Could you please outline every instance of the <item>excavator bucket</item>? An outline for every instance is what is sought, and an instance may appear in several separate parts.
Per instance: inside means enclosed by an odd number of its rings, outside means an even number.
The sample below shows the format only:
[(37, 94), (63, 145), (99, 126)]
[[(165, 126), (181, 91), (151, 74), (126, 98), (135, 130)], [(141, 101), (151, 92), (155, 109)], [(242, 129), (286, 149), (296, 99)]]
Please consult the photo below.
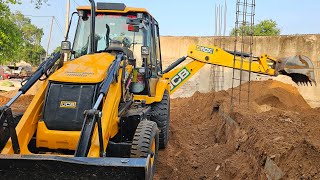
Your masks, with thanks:
[(299, 85), (304, 85), (308, 86), (310, 83), (311, 87), (313, 84), (316, 85), (316, 83), (314, 71), (314, 67), (312, 61), (307, 57), (302, 55), (298, 55), (296, 56), (279, 59), (276, 67), (276, 71), (280, 73), (278, 74), (286, 75), (292, 78), (293, 81)]
[(0, 177), (3, 179), (30, 179), (32, 176), (32, 179), (102, 179), (151, 179), (150, 172), (150, 156), (147, 158), (114, 158), (110, 157), (102, 158), (70, 157), (38, 155), (0, 155)]

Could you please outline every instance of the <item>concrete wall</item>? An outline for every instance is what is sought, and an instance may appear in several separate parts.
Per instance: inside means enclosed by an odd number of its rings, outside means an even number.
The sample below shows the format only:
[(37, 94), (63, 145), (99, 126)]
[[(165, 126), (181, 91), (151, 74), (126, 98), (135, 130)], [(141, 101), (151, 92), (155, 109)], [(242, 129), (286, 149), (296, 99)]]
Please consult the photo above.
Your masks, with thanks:
[[(319, 69), (320, 63), (320, 34), (318, 35), (308, 35), (286, 36), (266, 36), (254, 37), (253, 54), (256, 55), (260, 55), (266, 53), (276, 58), (292, 56), (300, 54), (309, 57), (314, 63), (316, 70), (316, 78), (318, 83), (320, 83), (320, 73)], [(234, 50), (234, 37), (179, 37), (165, 36), (161, 37), (162, 55), (165, 68), (167, 66), (178, 58), (186, 55), (189, 44), (216, 45), (229, 50)], [(175, 97), (182, 97), (191, 96), (195, 91), (206, 92), (213, 90), (213, 81), (211, 73), (211, 66), (207, 64), (205, 68), (196, 75), (185, 85), (172, 96)], [(320, 94), (319, 96), (320, 89), (317, 87), (299, 87), (300, 91), (307, 100), (314, 106), (320, 102)], [(230, 88), (231, 86), (232, 70), (225, 67), (225, 74), (224, 85), (225, 89)], [(254, 79), (259, 78), (254, 76)], [(282, 77), (277, 79), (283, 79)]]

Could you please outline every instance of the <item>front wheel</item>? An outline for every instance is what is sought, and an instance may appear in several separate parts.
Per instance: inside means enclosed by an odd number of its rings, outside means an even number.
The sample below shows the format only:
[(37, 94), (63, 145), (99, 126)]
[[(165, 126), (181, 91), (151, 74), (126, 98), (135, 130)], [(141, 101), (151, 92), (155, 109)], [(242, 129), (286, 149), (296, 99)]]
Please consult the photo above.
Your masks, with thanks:
[(153, 103), (151, 107), (152, 109), (152, 113), (150, 118), (152, 122), (153, 121), (156, 122), (160, 131), (159, 138), (159, 147), (160, 149), (164, 149), (167, 145), (169, 138), (170, 117), (170, 96), (167, 90), (164, 91), (163, 97), (161, 101), (156, 103)]
[(151, 121), (146, 120), (142, 120), (139, 124), (134, 135), (131, 148), (131, 153), (130, 157), (135, 158), (147, 158), (149, 154), (150, 156), (150, 163), (151, 171), (150, 178), (151, 180), (153, 176), (155, 171), (156, 163), (158, 157), (159, 141), (159, 131), (156, 123)]

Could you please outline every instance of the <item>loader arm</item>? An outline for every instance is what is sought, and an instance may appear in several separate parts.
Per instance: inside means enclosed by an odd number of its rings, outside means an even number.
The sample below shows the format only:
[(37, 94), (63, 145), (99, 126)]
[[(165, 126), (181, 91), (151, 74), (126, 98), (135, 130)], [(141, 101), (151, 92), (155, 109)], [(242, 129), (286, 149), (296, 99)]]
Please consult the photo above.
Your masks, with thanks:
[[(290, 76), (290, 74), (283, 73), (284, 67), (281, 69), (277, 68), (282, 62), (278, 61), (266, 54), (264, 54), (258, 57), (252, 57), (252, 62), (250, 67), (250, 59), (249, 55), (245, 54), (239, 54), (226, 51), (218, 47), (212, 46), (207, 46), (191, 45), (188, 50), (188, 55), (179, 59), (168, 67), (167, 69), (163, 71), (163, 78), (169, 79), (170, 83), (170, 95), (174, 92), (190, 78), (194, 75), (206, 64), (216, 65), (224, 67), (237, 69), (241, 69), (245, 71), (250, 71), (255, 73), (267, 75), (272, 76), (277, 76), (278, 74), (282, 74)], [(186, 65), (179, 68), (175, 68), (188, 58), (193, 60)], [(301, 75), (306, 77), (308, 82), (315, 82), (312, 76), (301, 73)], [(313, 69), (311, 67), (309, 73), (313, 73)], [(242, 57), (245, 60), (241, 61)]]

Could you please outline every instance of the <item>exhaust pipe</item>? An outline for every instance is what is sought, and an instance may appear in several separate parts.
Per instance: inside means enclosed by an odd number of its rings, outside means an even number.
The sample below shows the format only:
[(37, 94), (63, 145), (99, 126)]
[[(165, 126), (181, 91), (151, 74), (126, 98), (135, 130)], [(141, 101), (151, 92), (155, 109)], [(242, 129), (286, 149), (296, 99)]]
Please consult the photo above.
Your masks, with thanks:
[(95, 17), (96, 15), (95, 4), (94, 0), (89, 0), (89, 1), (91, 4), (91, 20), (90, 24), (91, 22), (90, 26), (91, 24), (90, 35), (90, 54), (94, 54), (95, 52), (95, 46), (96, 48), (95, 43)]

